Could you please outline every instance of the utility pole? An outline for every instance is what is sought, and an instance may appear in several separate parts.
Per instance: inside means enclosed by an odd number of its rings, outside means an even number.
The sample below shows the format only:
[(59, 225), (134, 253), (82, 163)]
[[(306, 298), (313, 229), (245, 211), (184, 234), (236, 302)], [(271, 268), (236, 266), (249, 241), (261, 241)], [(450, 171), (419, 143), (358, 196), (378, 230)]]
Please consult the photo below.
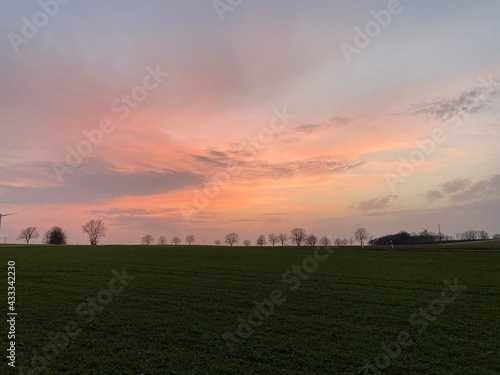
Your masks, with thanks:
[(440, 224), (438, 224), (439, 232), (439, 242), (441, 242), (441, 235)]

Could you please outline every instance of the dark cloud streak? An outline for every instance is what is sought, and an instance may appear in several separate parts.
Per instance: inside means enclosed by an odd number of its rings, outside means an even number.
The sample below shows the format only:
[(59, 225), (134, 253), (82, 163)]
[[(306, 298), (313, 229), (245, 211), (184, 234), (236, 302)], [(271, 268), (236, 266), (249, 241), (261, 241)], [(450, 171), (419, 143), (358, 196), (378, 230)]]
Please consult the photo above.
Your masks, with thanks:
[[(430, 101), (423, 101), (417, 104), (411, 105), (410, 112), (418, 116), (423, 116), (431, 120), (438, 120), (445, 121), (458, 115), (462, 112), (470, 114), (477, 112), (487, 107), (491, 100), (491, 95), (496, 93), (495, 91), (489, 92), (494, 88), (481, 87), (477, 87), (461, 93), (453, 97), (441, 98)], [(498, 86), (500, 83), (500, 79), (497, 78), (493, 81), (492, 86)]]
[[(0, 185), (0, 202), (14, 204), (37, 204), (58, 203), (62, 204), (73, 203), (92, 203), (110, 200), (125, 196), (142, 196), (165, 193), (175, 190), (190, 187), (202, 183), (203, 177), (197, 174), (185, 171), (178, 171), (165, 168), (152, 170), (120, 171), (109, 164), (104, 163), (95, 159), (90, 159), (82, 165), (66, 175), (62, 184), (53, 186), (30, 186)], [(43, 170), (47, 169), (47, 165), (39, 165)]]
[(500, 197), (500, 175), (496, 175), (474, 183), (467, 179), (456, 179), (443, 183), (440, 190), (432, 190), (425, 193), (424, 198), (431, 202), (447, 197), (456, 202), (465, 201), (494, 199)]
[(387, 195), (389, 196), (379, 197), (375, 198), (364, 202), (362, 202), (356, 207), (355, 208), (359, 210), (369, 211), (372, 210), (379, 210), (390, 207), (392, 206), (392, 202), (398, 199), (398, 195)]

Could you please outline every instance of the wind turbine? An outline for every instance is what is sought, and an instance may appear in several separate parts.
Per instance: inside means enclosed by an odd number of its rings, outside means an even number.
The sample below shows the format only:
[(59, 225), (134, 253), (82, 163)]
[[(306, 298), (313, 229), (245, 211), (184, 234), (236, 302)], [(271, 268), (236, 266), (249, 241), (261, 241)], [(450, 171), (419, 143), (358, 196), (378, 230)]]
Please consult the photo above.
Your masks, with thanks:
[(427, 242), (429, 234), (428, 236), (428, 229), (429, 227), (426, 228), (422, 227), (421, 228), (423, 229), (424, 241)]
[(13, 215), (18, 213), (11, 213), (9, 214), (0, 214), (0, 232), (1, 230), (1, 225), (2, 219), (4, 216), (8, 216)]

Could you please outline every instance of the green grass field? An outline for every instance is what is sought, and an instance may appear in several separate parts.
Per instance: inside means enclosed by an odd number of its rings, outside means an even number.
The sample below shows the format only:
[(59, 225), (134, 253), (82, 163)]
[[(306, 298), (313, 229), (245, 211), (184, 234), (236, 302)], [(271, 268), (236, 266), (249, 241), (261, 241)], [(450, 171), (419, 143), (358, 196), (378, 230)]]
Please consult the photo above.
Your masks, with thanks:
[[(335, 248), (326, 260), (313, 262), (314, 247), (287, 248), (115, 246), (83, 247), (16, 246), (0, 248), (0, 257), (4, 283), (1, 289), (4, 317), (7, 311), (7, 261), (14, 260), (16, 264), (16, 369), (9, 369), (5, 355), (2, 366), (9, 373), (42, 374), (179, 374), (284, 374), (378, 374), (500, 374), (500, 252), (414, 251), (432, 247), (401, 247), (399, 251)], [(235, 334), (242, 320), (247, 321), (254, 308), (253, 302), (269, 300), (276, 289), (282, 292), (270, 316), (252, 315), (259, 317), (251, 335), (230, 345), (223, 339), (223, 334)], [(436, 250), (499, 249), (500, 240), (486, 243), (440, 245), (431, 248)], [(113, 284), (114, 270), (121, 274), (123, 268), (133, 279)], [(286, 272), (304, 263), (310, 269), (301, 271), (304, 279)], [(3, 324), (2, 349), (6, 354), (8, 326)], [(446, 286), (445, 280), (455, 281), (467, 288)], [(89, 298), (96, 300), (93, 306), (89, 305)], [(118, 294), (110, 294), (110, 286)]]

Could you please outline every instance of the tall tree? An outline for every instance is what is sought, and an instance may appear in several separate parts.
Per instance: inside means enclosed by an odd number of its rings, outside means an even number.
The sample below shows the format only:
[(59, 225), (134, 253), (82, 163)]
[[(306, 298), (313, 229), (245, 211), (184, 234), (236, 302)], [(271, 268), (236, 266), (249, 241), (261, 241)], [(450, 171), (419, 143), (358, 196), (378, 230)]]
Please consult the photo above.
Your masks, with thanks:
[(152, 235), (148, 234), (144, 236), (143, 236), (141, 240), (143, 245), (149, 245), (154, 242), (154, 239)]
[(293, 243), (297, 246), (301, 246), (302, 243), (306, 240), (307, 236), (306, 231), (302, 228), (295, 228), (291, 231), (291, 235), (292, 243)]
[(17, 239), (20, 240), (25, 240), (27, 245), (32, 240), (36, 240), (40, 235), (36, 227), (30, 227), (23, 229)]
[(195, 240), (195, 239), (194, 235), (190, 234), (188, 234), (185, 239), (185, 240), (190, 246)]
[(106, 228), (104, 223), (102, 220), (98, 219), (99, 220), (92, 220), (82, 226), (82, 232), (86, 233), (88, 235), (90, 242), (91, 245), (95, 245), (99, 242), (100, 238), (105, 237), (106, 232), (107, 228)]
[(49, 244), (50, 238), (50, 230), (47, 230), (44, 234), (42, 238), (42, 243), (45, 244)]
[(331, 244), (331, 240), (327, 237), (325, 236), (320, 239), (320, 244), (323, 246), (330, 246)]
[(216, 240), (214, 243), (218, 246), (222, 243), (221, 242), (220, 240)]
[(262, 246), (266, 244), (267, 244), (267, 243), (266, 239), (264, 235), (260, 235), (258, 239), (257, 240), (257, 244), (258, 246)]
[(287, 234), (280, 233), (278, 236), (278, 240), (280, 241), (282, 246), (283, 246), (288, 243), (287, 242), (289, 238)]
[(161, 235), (158, 241), (158, 245), (166, 245), (168, 241), (166, 237), (162, 235), (162, 237)]
[(479, 239), (484, 240), (490, 239), (489, 238), (489, 236), (487, 232), (485, 231), (479, 231)]
[(172, 242), (174, 245), (178, 245), (182, 242), (181, 241), (180, 237), (174, 236), (176, 237), (173, 237)]
[(239, 235), (233, 232), (228, 234), (227, 234), (225, 238), (225, 243), (230, 245), (231, 246), (239, 242)]
[(249, 246), (251, 246), (251, 241), (247, 240), (246, 239), (243, 243), (244, 245), (248, 247)]
[(311, 246), (315, 246), (318, 240), (316, 236), (313, 234), (309, 234), (306, 239), (306, 243)]
[(275, 246), (275, 242), (276, 244), (279, 240), (278, 236), (273, 233), (271, 234), (269, 234), (268, 237), (269, 242), (273, 245), (271, 246)]
[(47, 242), (47, 244), (56, 245), (63, 245), (67, 244), (67, 235), (65, 231), (60, 227), (53, 227), (48, 231), (46, 232), (44, 236)]
[(361, 228), (356, 229), (355, 234), (355, 239), (359, 241), (360, 243), (362, 248), (364, 248), (364, 242), (369, 236), (369, 235), (366, 229), (361, 227)]

